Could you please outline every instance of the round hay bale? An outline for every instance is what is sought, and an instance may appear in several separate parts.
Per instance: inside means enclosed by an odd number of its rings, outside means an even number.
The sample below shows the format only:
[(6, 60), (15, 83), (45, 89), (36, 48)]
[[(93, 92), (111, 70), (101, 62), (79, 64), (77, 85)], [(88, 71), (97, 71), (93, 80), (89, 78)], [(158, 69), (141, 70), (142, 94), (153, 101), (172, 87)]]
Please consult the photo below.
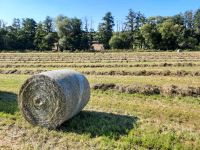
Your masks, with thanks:
[(64, 122), (71, 118), (80, 112), (88, 102), (90, 97), (90, 88), (88, 80), (81, 74), (77, 72), (70, 70), (64, 69), (66, 70), (60, 70), (44, 72), (33, 76), (25, 81), (20, 90), (18, 99), (19, 107), (23, 115), (27, 121), (34, 125), (37, 125), (48, 128), (53, 129), (59, 126)]

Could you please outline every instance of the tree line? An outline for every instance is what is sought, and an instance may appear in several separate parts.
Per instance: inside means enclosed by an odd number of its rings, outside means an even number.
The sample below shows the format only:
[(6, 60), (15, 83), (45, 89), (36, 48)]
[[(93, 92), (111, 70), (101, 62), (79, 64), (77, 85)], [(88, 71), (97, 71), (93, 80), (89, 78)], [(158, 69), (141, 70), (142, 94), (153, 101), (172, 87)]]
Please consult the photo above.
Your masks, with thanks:
[(114, 31), (115, 22), (111, 12), (106, 13), (98, 27), (97, 31), (89, 27), (87, 18), (84, 22), (80, 19), (76, 18), (71, 18), (61, 15), (54, 19), (48, 16), (46, 17), (44, 21), (38, 23), (32, 18), (19, 19), (15, 18), (13, 21), (12, 25), (7, 26), (3, 20), (0, 20), (0, 50), (35, 50), (37, 51), (52, 50), (56, 43), (60, 50), (68, 50), (72, 51), (79, 50), (89, 50), (93, 42), (96, 41), (103, 44), (106, 49), (147, 49), (164, 50), (187, 49), (200, 50), (200, 9), (193, 11), (188, 11), (172, 16), (167, 17), (165, 16), (145, 17), (142, 13), (133, 11), (131, 8), (126, 16), (121, 30)]

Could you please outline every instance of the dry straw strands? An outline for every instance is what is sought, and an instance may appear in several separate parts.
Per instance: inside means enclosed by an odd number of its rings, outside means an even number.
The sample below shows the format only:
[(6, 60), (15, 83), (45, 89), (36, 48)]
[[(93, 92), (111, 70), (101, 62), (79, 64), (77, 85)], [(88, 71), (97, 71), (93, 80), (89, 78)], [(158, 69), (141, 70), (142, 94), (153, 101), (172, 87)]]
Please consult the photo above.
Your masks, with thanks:
[[(100, 72), (92, 70), (93, 71), (81, 71), (82, 74), (89, 75), (110, 75), (115, 76), (113, 75), (130, 76), (200, 76), (200, 71), (189, 71), (181, 70), (173, 71), (167, 70), (159, 71), (155, 70), (153, 71), (149, 70), (131, 71), (116, 71), (112, 70), (108, 71), (104, 71)], [(9, 70), (4, 70), (0, 69), (0, 74), (24, 74), (31, 75), (33, 74), (43, 72), (48, 70), (19, 70), (15, 69)]]
[(34, 125), (38, 125), (52, 129), (57, 127), (67, 120), (74, 116), (82, 110), (89, 100), (90, 96), (90, 88), (88, 80), (84, 76), (77, 72), (70, 70), (64, 69), (66, 70), (59, 70), (46, 72), (35, 75), (25, 81), (25, 83), (23, 84), (19, 93), (19, 101), (18, 99), (20, 109), (22, 113), (27, 121)]
[(119, 92), (131, 94), (138, 93), (142, 94), (149, 95), (159, 94), (167, 96), (191, 96), (195, 97), (200, 96), (200, 87), (179, 87), (175, 85), (165, 85), (161, 87), (160, 86), (152, 85), (133, 84), (129, 85), (117, 85), (113, 83), (101, 83), (97, 84), (94, 84), (92, 87), (92, 89), (97, 90), (104, 90), (102, 91), (111, 90), (115, 90)]

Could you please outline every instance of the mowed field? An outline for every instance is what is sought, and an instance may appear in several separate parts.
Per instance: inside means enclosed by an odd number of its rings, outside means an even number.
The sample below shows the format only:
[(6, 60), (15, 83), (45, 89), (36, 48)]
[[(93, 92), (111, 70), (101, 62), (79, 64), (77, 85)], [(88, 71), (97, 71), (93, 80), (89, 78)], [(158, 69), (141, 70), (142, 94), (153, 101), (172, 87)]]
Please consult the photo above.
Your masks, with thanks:
[[(140, 52), (142, 53), (0, 53), (0, 149), (93, 149), (167, 149), (192, 149), (200, 150), (200, 52), (194, 52), (175, 53), (171, 52), (152, 53)], [(69, 68), (81, 72), (86, 75), (91, 85), (91, 97), (90, 101), (83, 111), (75, 117), (65, 123), (56, 130), (49, 130), (41, 127), (33, 126), (26, 122), (20, 113), (17, 104), (17, 95), (20, 87), (27, 78), (34, 74), (44, 71), (51, 70), (64, 69)]]

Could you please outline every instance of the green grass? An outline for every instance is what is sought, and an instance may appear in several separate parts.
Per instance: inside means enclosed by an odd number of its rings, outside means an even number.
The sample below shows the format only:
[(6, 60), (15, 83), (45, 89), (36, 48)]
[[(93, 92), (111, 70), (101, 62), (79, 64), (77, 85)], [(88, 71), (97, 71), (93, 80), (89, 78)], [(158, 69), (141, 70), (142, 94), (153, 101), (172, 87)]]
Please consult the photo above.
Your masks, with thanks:
[[(129, 149), (133, 148), (154, 149), (198, 149), (200, 145), (199, 144), (200, 135), (199, 128), (200, 118), (199, 114), (200, 106), (196, 107), (199, 100), (194, 98), (190, 101), (186, 99), (179, 101), (179, 99), (164, 98), (159, 96), (150, 96), (121, 94), (109, 91), (105, 93), (100, 91), (93, 91), (91, 101), (84, 111), (72, 119), (64, 123), (61, 127), (56, 130), (52, 130), (50, 131), (46, 129), (29, 125), (20, 115), (17, 108), (12, 106), (16, 104), (15, 99), (9, 99), (14, 102), (7, 106), (8, 108), (6, 112), (1, 112), (0, 115), (1, 118), (0, 123), (0, 137), (5, 136), (4, 140), (9, 140), (8, 133), (15, 131), (18, 135), (23, 134), (23, 138), (18, 136), (16, 146), (33, 149), (34, 148), (62, 148), (66, 146), (70, 148), (77, 148), (81, 146), (84, 149), (94, 148), (95, 149)], [(5, 131), (8, 125), (9, 130)]]
[(14, 114), (16, 110), (17, 111), (18, 110), (17, 103), (17, 95), (15, 93), (5, 92), (1, 92), (0, 90), (0, 112), (3, 113)]
[[(163, 78), (163, 76), (118, 76), (105, 76), (97, 75), (99, 76), (93, 75), (88, 75), (87, 77), (91, 85), (97, 83), (112, 83), (124, 85), (129, 85), (135, 83), (142, 84), (144, 85), (149, 84), (161, 86), (166, 85), (173, 85), (171, 84), (177, 85), (183, 87), (187, 86), (191, 86), (198, 87), (200, 84), (200, 77), (192, 77), (188, 76), (182, 77), (174, 76), (167, 76)], [(0, 74), (0, 89), (6, 91), (13, 91), (17, 93), (21, 85), (30, 75), (6, 75)]]
[[(91, 99), (85, 109), (75, 117), (69, 120), (56, 130), (52, 130), (30, 125), (23, 117), (18, 109), (17, 100), (17, 95), (21, 85), (30, 75), (0, 75), (0, 149), (87, 149), (118, 149), (122, 150), (133, 149), (159, 149), (170, 150), (175, 149), (180, 150), (187, 149), (196, 150), (200, 149), (200, 97), (167, 97), (159, 95), (154, 95), (148, 96), (140, 94), (129, 94), (116, 92), (111, 90), (105, 91), (91, 91)], [(172, 84), (183, 86), (200, 86), (200, 77), (174, 77), (170, 76), (166, 77), (156, 76), (142, 76), (138, 77), (130, 76), (87, 76), (91, 84), (98, 83), (110, 83), (123, 84), (123, 85), (135, 83), (159, 85)], [(28, 54), (10, 54), (9, 55), (25, 56)], [(79, 52), (78, 54), (68, 54), (71, 56), (82, 56)], [(88, 53), (87, 53), (83, 55), (93, 55)], [(58, 54), (53, 54), (50, 56), (55, 56)], [(160, 53), (164, 55), (169, 53)], [(147, 55), (150, 53), (145, 53), (143, 54)], [(88, 68), (96, 70), (96, 68)], [(46, 56), (46, 54), (41, 55)]]
[[(87, 106), (84, 111), (77, 116), (63, 124), (59, 129), (50, 131), (46, 129), (38, 127), (34, 127), (26, 122), (20, 114), (17, 106), (16, 97), (17, 99), (16, 93), (8, 93), (4, 91), (0, 93), (0, 119), (0, 139), (9, 140), (13, 140), (7, 135), (14, 131), (17, 133), (15, 148), (28, 148), (32, 149), (43, 148), (60, 148), (67, 147), (76, 149), (79, 147), (83, 147), (83, 149), (88, 149), (93, 147), (95, 149), (130, 149), (134, 148), (145, 149), (196, 149), (200, 148), (200, 125), (200, 99), (198, 98), (187, 97), (183, 98), (177, 97), (163, 97), (158, 95), (152, 96), (146, 96), (139, 94), (129, 95), (131, 94), (123, 94), (111, 91), (104, 92), (100, 91), (92, 91), (91, 101)], [(6, 87), (0, 88), (1, 90), (6, 88), (10, 91), (17, 91), (19, 86), (28, 77), (18, 75), (16, 79), (12, 78), (12, 82), (8, 82)], [(7, 145), (8, 147), (12, 147), (12, 145)], [(23, 137), (19, 136), (23, 133)]]
[(97, 75), (99, 76), (87, 76), (91, 84), (98, 83), (112, 83), (124, 85), (129, 85), (135, 83), (146, 85), (147, 84), (163, 86), (164, 85), (172, 85), (172, 84), (184, 87), (187, 86), (197, 86), (197, 88), (200, 84), (200, 77), (192, 77), (188, 76), (182, 77), (174, 76), (165, 76), (167, 77), (159, 76), (122, 76), (103, 76)]

